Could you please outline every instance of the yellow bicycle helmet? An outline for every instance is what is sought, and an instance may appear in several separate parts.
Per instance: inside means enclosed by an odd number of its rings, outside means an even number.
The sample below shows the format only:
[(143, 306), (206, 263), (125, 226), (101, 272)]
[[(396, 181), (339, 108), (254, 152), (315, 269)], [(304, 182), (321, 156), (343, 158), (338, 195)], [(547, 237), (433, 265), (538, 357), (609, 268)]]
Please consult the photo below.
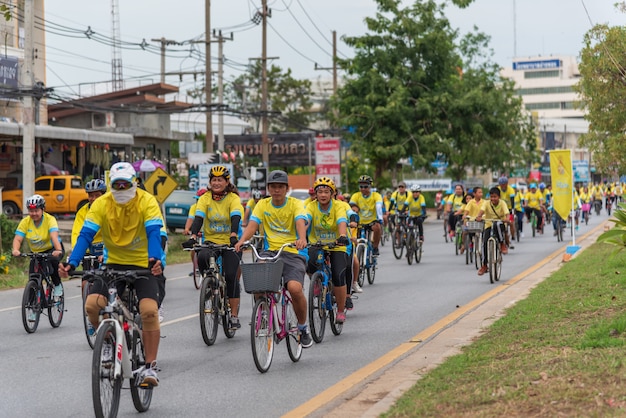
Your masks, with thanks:
[(373, 182), (372, 178), (368, 175), (363, 175), (359, 177), (358, 183), (367, 183), (371, 185)]
[(229, 171), (226, 167), (219, 165), (217, 165), (210, 168), (210, 180), (214, 177), (224, 177), (225, 180), (229, 181), (230, 179), (230, 175)]
[(325, 186), (329, 187), (332, 191), (334, 194), (336, 191), (336, 187), (334, 182), (331, 178), (325, 177), (319, 177), (314, 183), (313, 187), (315, 190), (319, 186)]

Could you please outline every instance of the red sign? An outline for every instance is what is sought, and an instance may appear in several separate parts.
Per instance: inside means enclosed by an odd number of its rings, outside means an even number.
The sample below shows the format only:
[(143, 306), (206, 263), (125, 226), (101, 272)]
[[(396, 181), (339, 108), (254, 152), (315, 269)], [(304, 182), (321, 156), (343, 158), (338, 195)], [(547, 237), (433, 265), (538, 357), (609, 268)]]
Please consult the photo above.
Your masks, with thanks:
[(330, 177), (339, 188), (341, 185), (341, 171), (340, 138), (315, 138), (316, 160), (316, 176), (323, 176)]

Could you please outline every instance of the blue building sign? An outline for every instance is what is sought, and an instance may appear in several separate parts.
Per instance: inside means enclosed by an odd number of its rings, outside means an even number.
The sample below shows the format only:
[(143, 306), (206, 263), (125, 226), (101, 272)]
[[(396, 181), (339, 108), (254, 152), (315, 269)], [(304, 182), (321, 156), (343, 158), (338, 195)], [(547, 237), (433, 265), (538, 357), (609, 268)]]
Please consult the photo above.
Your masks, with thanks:
[(552, 69), (561, 68), (561, 61), (558, 59), (551, 59), (549, 60), (525, 61), (513, 62), (513, 70), (529, 70)]
[(17, 89), (18, 85), (18, 59), (14, 57), (0, 56), (0, 88)]

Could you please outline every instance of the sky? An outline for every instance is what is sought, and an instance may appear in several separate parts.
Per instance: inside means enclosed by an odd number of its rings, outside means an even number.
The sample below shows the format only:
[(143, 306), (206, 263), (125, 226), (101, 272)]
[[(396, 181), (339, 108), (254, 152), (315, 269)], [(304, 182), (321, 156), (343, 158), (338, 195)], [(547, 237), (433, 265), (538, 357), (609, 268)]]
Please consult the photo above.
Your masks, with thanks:
[[(467, 9), (449, 8), (446, 14), (452, 26), (464, 34), (475, 26), (490, 36), (495, 62), (503, 66), (510, 66), (516, 50), (518, 57), (555, 54), (578, 55), (586, 32), (595, 24), (623, 25), (626, 20), (626, 16), (613, 8), (614, 0), (475, 0)], [(190, 42), (204, 39), (205, 0), (119, 0), (121, 52), (126, 87), (160, 82), (160, 44), (150, 40), (162, 37), (185, 44), (167, 47), (166, 72), (204, 72), (204, 45)], [(284, 69), (291, 68), (295, 78), (331, 78), (330, 71), (315, 70), (315, 66), (330, 67), (332, 63), (331, 31), (337, 30), (339, 57), (351, 57), (353, 52), (341, 40), (342, 35), (357, 36), (366, 33), (365, 17), (376, 15), (376, 3), (372, 0), (267, 0), (272, 12), (268, 29), (268, 57), (280, 57), (272, 62)], [(111, 0), (45, 0), (47, 57), (46, 85), (62, 95), (87, 96), (94, 93), (91, 84), (111, 79), (112, 48), (105, 43), (111, 39)], [(250, 23), (262, 0), (211, 0), (211, 26), (228, 36), (233, 33), (233, 41), (224, 42), (225, 78), (229, 79), (242, 74), (250, 58), (261, 57), (261, 26)], [(181, 81), (178, 76), (168, 76), (165, 82), (178, 86), (182, 91), (203, 85), (203, 76), (185, 75)], [(82, 34), (88, 27), (103, 39), (101, 43)], [(212, 44), (213, 71), (217, 70), (217, 44)], [(149, 45), (144, 51), (138, 46), (145, 39)]]

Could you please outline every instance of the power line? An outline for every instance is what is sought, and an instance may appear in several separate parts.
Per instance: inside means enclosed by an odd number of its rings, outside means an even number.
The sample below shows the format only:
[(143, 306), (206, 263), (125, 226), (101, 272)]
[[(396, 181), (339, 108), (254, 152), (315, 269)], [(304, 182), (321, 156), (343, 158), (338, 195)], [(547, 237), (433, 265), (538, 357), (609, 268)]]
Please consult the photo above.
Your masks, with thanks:
[(313, 38), (299, 21), (287, 5), (286, 6), (285, 0), (282, 0), (283, 4), (287, 7), (286, 9), (298, 25), (309, 39), (319, 48), (326, 54), (332, 57), (332, 54), (331, 54), (324, 48)]
[[(323, 33), (319, 28), (315, 22), (311, 17), (304, 7), (300, 1), (301, 0), (296, 0), (302, 10), (308, 19), (322, 37), (327, 43), (332, 46), (333, 44)], [(347, 56), (339, 51), (336, 51), (345, 58), (349, 58)]]
[(301, 52), (292, 45), (275, 29), (272, 24), (268, 22), (269, 27), (270, 27), (278, 37), (294, 51), (300, 56), (314, 64), (316, 63), (316, 61), (308, 57)]

